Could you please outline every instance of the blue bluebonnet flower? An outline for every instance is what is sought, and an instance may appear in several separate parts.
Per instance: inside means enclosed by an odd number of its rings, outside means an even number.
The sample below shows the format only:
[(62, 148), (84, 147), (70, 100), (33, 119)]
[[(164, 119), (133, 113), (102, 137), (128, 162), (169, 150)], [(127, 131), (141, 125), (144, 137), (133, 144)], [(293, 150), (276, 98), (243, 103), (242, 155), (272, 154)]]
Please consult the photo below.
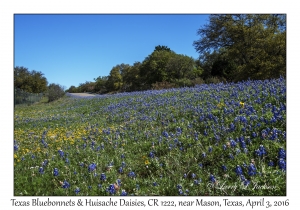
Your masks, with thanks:
[(230, 152), (229, 157), (230, 159), (234, 159), (234, 157)]
[(119, 179), (117, 179), (117, 185), (120, 186), (121, 186), (121, 180)]
[(150, 158), (154, 158), (154, 152), (150, 152), (149, 155)]
[(77, 194), (80, 192), (80, 188), (76, 187), (77, 188), (73, 191)]
[(39, 168), (39, 173), (42, 174), (44, 174), (44, 168), (42, 167)]
[(123, 173), (123, 167), (120, 167), (118, 170), (119, 173)]
[(159, 185), (155, 182), (154, 181), (152, 185), (155, 186)]
[(34, 159), (35, 159), (35, 155), (31, 155), (31, 158)]
[(199, 184), (199, 181), (198, 180), (194, 180), (194, 184), (197, 185)]
[(124, 159), (125, 157), (125, 155), (123, 154), (121, 154), (121, 158)]
[(127, 196), (129, 194), (124, 190), (123, 189), (120, 195), (123, 196)]
[(65, 180), (63, 183), (62, 188), (66, 189), (70, 187), (70, 184)]
[(179, 184), (177, 184), (177, 189), (182, 189), (182, 186)]
[(125, 162), (122, 162), (121, 165), (123, 168), (127, 165), (126, 164)]
[(62, 157), (64, 156), (64, 152), (62, 150), (58, 150), (59, 155)]
[(69, 164), (69, 159), (67, 157), (65, 160), (65, 163)]
[(224, 151), (225, 149), (226, 151), (227, 147), (224, 143), (223, 148)]
[(209, 152), (210, 153), (211, 153), (213, 149), (211, 145), (208, 150)]
[(18, 151), (18, 147), (19, 149), (18, 145), (14, 145), (14, 150), (15, 152)]
[(284, 149), (283, 148), (279, 148), (278, 156), (279, 160), (280, 158), (285, 159), (286, 159), (286, 153)]
[(114, 184), (110, 184), (108, 188), (107, 187), (107, 192), (109, 192), (111, 194), (115, 194), (116, 192)]
[(78, 174), (76, 173), (78, 172), (74, 171), (74, 175)]
[(92, 189), (92, 186), (88, 186), (89, 189)]
[(88, 167), (88, 171), (91, 172), (95, 170), (96, 168), (96, 164), (94, 163), (90, 164)]
[(98, 184), (98, 188), (102, 188), (102, 185), (100, 184)]
[(215, 177), (213, 176), (215, 175), (210, 174), (209, 181), (213, 183), (217, 182), (216, 181)]
[(164, 137), (169, 137), (169, 135), (167, 131), (163, 131), (163, 133), (162, 133)]
[(100, 178), (100, 180), (105, 181), (106, 179), (106, 175), (103, 173), (101, 173)]
[(274, 166), (274, 162), (270, 160), (268, 164), (268, 166), (273, 167)]
[(82, 163), (78, 164), (82, 167), (84, 167), (84, 163)]
[(256, 166), (255, 168), (254, 164), (250, 163), (250, 165), (248, 167), (248, 175), (250, 176), (254, 176), (256, 173)]
[(242, 149), (246, 148), (246, 144), (244, 140), (241, 140), (240, 143), (241, 148), (244, 148)]
[(256, 151), (255, 149), (255, 154), (258, 156), (262, 156), (262, 154), (260, 150), (258, 148)]
[(196, 174), (192, 173), (192, 175), (191, 175), (193, 179), (196, 177)]
[(250, 183), (250, 181), (246, 179), (243, 181), (243, 182), (245, 186), (248, 186)]
[(235, 130), (235, 126), (232, 122), (230, 125), (230, 131), (234, 131)]
[(54, 168), (53, 174), (54, 176), (58, 176), (59, 174), (59, 172), (57, 168)]
[(204, 164), (200, 163), (197, 165), (201, 168), (203, 168), (203, 165)]
[(128, 177), (133, 178), (137, 177), (136, 176), (134, 172), (132, 171), (128, 173)]
[(49, 161), (46, 159), (45, 159), (42, 164), (42, 166), (45, 166), (43, 167), (47, 166), (47, 165)]
[(235, 170), (235, 171), (238, 177), (239, 176), (243, 174), (243, 173), (242, 169), (238, 164)]
[(182, 176), (185, 178), (187, 178), (187, 174), (186, 173)]
[(237, 143), (233, 140), (230, 140), (230, 145), (231, 147), (235, 147)]
[(177, 127), (176, 132), (177, 136), (178, 135), (182, 134), (182, 129), (179, 127)]
[(206, 153), (204, 151), (202, 154), (203, 159), (204, 158), (206, 157)]
[(179, 195), (183, 195), (183, 193), (182, 189), (178, 189), (178, 191)]
[(263, 145), (260, 145), (259, 149), (261, 153), (261, 155), (266, 155), (267, 153), (267, 152)]
[(280, 158), (279, 161), (278, 166), (279, 164), (279, 169), (283, 170), (284, 172), (286, 169), (286, 163), (284, 159), (282, 158)]
[(227, 167), (224, 165), (222, 165), (222, 170), (225, 171), (227, 170)]
[(139, 190), (140, 190), (140, 188), (139, 184), (136, 184), (136, 189)]

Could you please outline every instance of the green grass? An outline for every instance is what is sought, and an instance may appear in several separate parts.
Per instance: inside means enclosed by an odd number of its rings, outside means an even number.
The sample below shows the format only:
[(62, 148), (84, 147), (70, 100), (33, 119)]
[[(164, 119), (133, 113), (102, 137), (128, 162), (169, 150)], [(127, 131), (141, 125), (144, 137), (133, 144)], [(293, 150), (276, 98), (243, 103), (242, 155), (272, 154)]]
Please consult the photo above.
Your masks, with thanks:
[[(24, 195), (48, 196), (55, 195), (112, 195), (108, 190), (110, 185), (115, 184), (115, 195), (119, 195), (124, 191), (130, 195), (200, 195), (221, 196), (232, 195), (236, 196), (247, 195), (286, 195), (286, 171), (281, 169), (279, 148), (286, 150), (286, 141), (285, 80), (281, 79), (265, 81), (249, 81), (244, 83), (221, 85), (207, 85), (191, 88), (111, 95), (92, 99), (79, 99), (65, 97), (50, 103), (41, 102), (30, 106), (16, 105), (14, 116), (14, 136), (16, 149), (14, 153), (14, 192), (15, 196)], [(256, 153), (262, 144), (267, 153), (260, 156)], [(250, 162), (254, 163), (256, 174), (249, 175)], [(237, 165), (242, 166), (243, 176), (239, 176), (236, 172)], [(87, 170), (93, 162), (97, 167), (91, 171)], [(58, 176), (53, 175), (54, 167), (60, 171)], [(65, 180), (71, 185), (67, 188), (62, 187)], [(128, 177), (129, 172), (134, 172), (135, 177)], [(65, 154), (61, 157), (58, 150), (62, 150)], [(210, 179), (210, 174), (215, 177), (216, 182)], [(107, 177), (101, 181), (102, 172)], [(248, 186), (244, 186), (246, 180), (250, 181)], [(232, 139), (236, 146), (229, 145)], [(77, 188), (81, 189), (79, 193), (74, 193)], [(44, 173), (38, 172), (42, 166)], [(274, 166), (268, 165), (273, 160)], [(227, 170), (223, 170), (222, 165), (226, 166)], [(120, 174), (119, 167), (123, 167)], [(241, 143), (242, 138), (246, 145)]]

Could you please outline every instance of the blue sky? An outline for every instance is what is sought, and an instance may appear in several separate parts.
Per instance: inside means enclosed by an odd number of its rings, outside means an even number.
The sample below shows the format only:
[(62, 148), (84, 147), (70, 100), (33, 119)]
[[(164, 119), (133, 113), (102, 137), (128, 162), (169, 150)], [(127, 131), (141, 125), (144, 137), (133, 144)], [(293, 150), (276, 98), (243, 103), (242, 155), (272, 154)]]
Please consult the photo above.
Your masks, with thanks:
[(142, 62), (154, 49), (158, 45), (165, 45), (177, 53), (186, 55), (197, 59), (199, 55), (193, 46), (193, 42), (200, 38), (197, 34), (197, 30), (208, 21), (209, 14), (184, 14), (163, 15), (151, 14), (147, 15), (143, 14), (137, 15), (120, 14), (116, 15), (111, 14), (107, 15), (99, 14), (74, 15), (36, 14), (14, 14), (14, 66), (23, 66), (31, 70), (41, 71), (47, 79), (49, 83), (56, 83), (68, 88), (72, 85), (76, 86), (87, 81), (92, 81), (99, 76), (108, 76), (111, 69), (117, 65), (123, 63), (132, 65), (136, 61)]

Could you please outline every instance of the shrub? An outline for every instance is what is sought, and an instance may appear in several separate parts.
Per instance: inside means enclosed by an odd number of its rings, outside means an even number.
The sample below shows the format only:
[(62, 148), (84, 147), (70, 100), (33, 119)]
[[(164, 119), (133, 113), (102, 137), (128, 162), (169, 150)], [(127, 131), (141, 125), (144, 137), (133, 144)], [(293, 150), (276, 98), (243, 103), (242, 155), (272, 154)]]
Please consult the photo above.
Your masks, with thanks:
[(56, 84), (53, 83), (48, 86), (48, 102), (54, 101), (64, 96), (65, 94), (65, 92), (63, 87), (57, 84)]
[(215, 84), (223, 82), (226, 82), (226, 79), (222, 77), (221, 78), (219, 77), (209, 77), (211, 78), (207, 78), (205, 81), (206, 84), (211, 84), (211, 83)]
[(205, 81), (200, 77), (198, 77), (193, 80), (192, 81), (193, 84), (196, 85), (200, 85), (205, 84)]
[(194, 86), (191, 80), (186, 78), (181, 78), (183, 79), (177, 79), (175, 82), (176, 86), (179, 87), (189, 87)]
[(162, 82), (157, 82), (152, 84), (152, 88), (155, 90), (169, 89), (174, 88), (177, 86), (173, 83), (171, 83), (164, 81)]

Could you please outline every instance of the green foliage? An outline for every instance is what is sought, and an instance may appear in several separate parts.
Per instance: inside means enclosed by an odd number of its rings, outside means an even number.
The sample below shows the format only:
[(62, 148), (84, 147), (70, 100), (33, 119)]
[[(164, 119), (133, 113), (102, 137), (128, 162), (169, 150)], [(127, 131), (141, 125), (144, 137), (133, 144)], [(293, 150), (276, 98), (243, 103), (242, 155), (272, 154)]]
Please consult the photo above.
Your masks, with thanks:
[(141, 82), (140, 76), (140, 72), (141, 64), (140, 62), (135, 62), (133, 65), (128, 68), (127, 67), (123, 73), (123, 85), (122, 90), (125, 91), (131, 91), (140, 90), (140, 86), (141, 86), (140, 82)]
[(108, 91), (120, 91), (123, 86), (123, 78), (122, 78), (126, 73), (130, 67), (130, 65), (121, 63), (123, 64), (121, 64), (114, 66), (110, 72), (110, 74), (106, 83), (106, 87)]
[(41, 93), (46, 91), (47, 89), (47, 84), (48, 84), (47, 80), (44, 76), (42, 72), (34, 71), (36, 70), (29, 71), (28, 68), (16, 66), (14, 69), (14, 87), (20, 89), (21, 89), (29, 93)]
[(64, 90), (62, 86), (61, 88), (61, 86), (57, 84), (51, 83), (48, 87), (47, 94), (48, 92), (48, 102), (51, 102), (56, 100), (64, 96), (65, 95), (65, 91)]
[(169, 81), (170, 78), (168, 77), (167, 66), (170, 60), (175, 54), (174, 52), (170, 51), (163, 50), (161, 51), (154, 51), (150, 56), (146, 57), (142, 64), (140, 71), (140, 75), (143, 81), (147, 88), (148, 89), (153, 83), (158, 82)]
[(94, 79), (95, 81), (94, 92), (100, 93), (104, 93), (107, 92), (106, 85), (107, 79), (108, 81), (108, 76), (103, 76), (101, 77), (101, 76), (96, 79)]
[(175, 88), (176, 86), (176, 84), (167, 82), (165, 81), (161, 82), (157, 82), (152, 84), (152, 88), (155, 90), (159, 90), (166, 89)]
[(77, 93), (78, 92), (77, 89), (79, 89), (74, 86), (72, 86), (67, 90), (66, 91), (66, 92), (73, 93)]
[[(206, 70), (206, 76), (209, 77), (209, 73), (214, 76), (223, 76), (236, 81), (251, 79), (263, 79), (278, 78), (279, 75), (286, 76), (286, 28), (285, 15), (264, 15), (244, 14), (242, 15), (237, 14), (233, 15), (210, 15), (209, 24), (203, 26), (197, 31), (201, 38), (193, 43), (196, 49), (199, 53)], [(207, 72), (211, 70), (213, 72)]]
[[(186, 195), (191, 196), (286, 196), (287, 169), (282, 169), (278, 161), (283, 157), (285, 162), (285, 154), (278, 153), (280, 148), (286, 149), (286, 84), (283, 78), (277, 80), (251, 81), (221, 85), (205, 85), (194, 88), (185, 88), (160, 91), (147, 91), (139, 93), (111, 95), (82, 99), (65, 97), (52, 103), (29, 106), (17, 106), (14, 113), (14, 175), (14, 196), (120, 196), (123, 189), (128, 195), (145, 196), (153, 195), (166, 196)], [(106, 188), (115, 183), (117, 187), (116, 194), (110, 195)], [(255, 165), (257, 174), (249, 174), (250, 162)], [(235, 172), (237, 165), (243, 168), (243, 177)], [(267, 152), (263, 155), (257, 154), (262, 144)], [(69, 181), (70, 188), (63, 188), (63, 180)], [(91, 163), (96, 165), (95, 170), (88, 170)], [(210, 175), (214, 175), (216, 182), (211, 182)], [(135, 177), (128, 177), (130, 171), (135, 173)], [(103, 172), (106, 176), (106, 180), (100, 180)], [(60, 172), (57, 176), (53, 173), (55, 168)], [(250, 181), (248, 186), (245, 185), (244, 179)], [(59, 150), (63, 151), (64, 155), (60, 155)], [(77, 187), (81, 191), (76, 194)], [(273, 166), (268, 164), (273, 161)]]
[(171, 49), (169, 47), (162, 45), (163, 46), (159, 45), (157, 46), (156, 46), (154, 51), (166, 51), (171, 52)]
[(223, 78), (215, 77), (210, 77), (206, 79), (205, 82), (207, 84), (211, 84), (211, 83), (215, 84), (227, 81)]
[(40, 102), (44, 96), (44, 94), (42, 93), (29, 93), (21, 89), (15, 88), (14, 91), (14, 105), (19, 104), (28, 104), (28, 105), (36, 102)]

